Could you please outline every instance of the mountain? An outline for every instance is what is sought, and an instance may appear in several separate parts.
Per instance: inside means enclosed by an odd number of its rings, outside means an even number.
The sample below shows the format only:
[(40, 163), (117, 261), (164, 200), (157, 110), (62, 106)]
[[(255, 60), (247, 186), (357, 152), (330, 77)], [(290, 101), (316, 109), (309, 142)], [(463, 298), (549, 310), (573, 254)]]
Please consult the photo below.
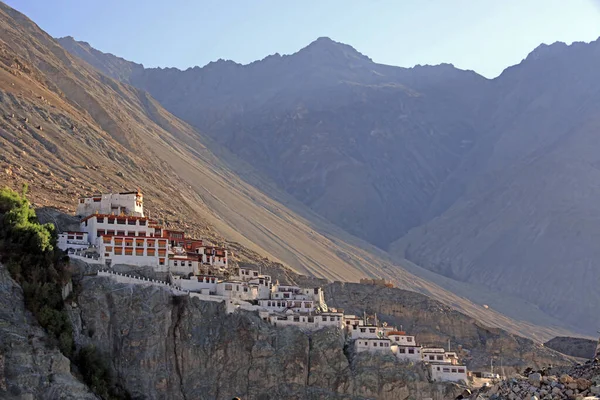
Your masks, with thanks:
[[(493, 80), (446, 65), (401, 68), (377, 64), (351, 47), (323, 37), (293, 55), (273, 55), (247, 65), (222, 60), (186, 70), (146, 68), (100, 52), (70, 38), (62, 38), (60, 44), (104, 72), (149, 92), (168, 110), (204, 132), (320, 216), (385, 251), (407, 266), (404, 258), (445, 277), (448, 288), (458, 282), (535, 305), (539, 311), (590, 334), (597, 328), (595, 305), (600, 304), (598, 254), (595, 240), (600, 230), (598, 202), (597, 122), (599, 42), (541, 45), (524, 60)], [(515, 308), (495, 304), (509, 314)]]
[[(572, 334), (572, 330), (527, 304), (517, 308), (511, 298), (496, 299), (506, 309), (516, 309), (518, 321), (475, 304), (460, 294), (467, 294), (493, 300), (494, 294), (456, 283), (406, 262), (407, 271), (381, 251), (346, 233), (309, 209), (209, 137), (171, 114), (146, 92), (102, 74), (89, 64), (70, 54), (25, 16), (0, 2), (0, 182), (16, 188), (27, 181), (34, 206), (45, 207), (44, 216), (59, 224), (64, 219), (58, 213), (47, 211), (50, 206), (72, 214), (79, 196), (100, 192), (119, 191), (138, 187), (145, 193), (146, 205), (151, 215), (167, 225), (227, 246), (234, 252), (234, 261), (276, 266), (281, 262), (302, 273), (332, 280), (355, 281), (365, 276), (381, 277), (392, 280), (398, 287), (426, 294), (464, 312), (489, 326), (499, 327), (542, 340), (555, 336)], [(458, 295), (446, 290), (450, 286)]]

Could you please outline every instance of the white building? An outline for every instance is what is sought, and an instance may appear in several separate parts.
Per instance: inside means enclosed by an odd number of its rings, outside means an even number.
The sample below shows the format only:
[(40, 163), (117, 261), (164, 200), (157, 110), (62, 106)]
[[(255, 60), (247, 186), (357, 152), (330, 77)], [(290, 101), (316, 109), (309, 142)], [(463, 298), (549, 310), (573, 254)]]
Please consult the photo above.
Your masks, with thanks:
[(282, 300), (270, 299), (264, 300), (259, 300), (259, 305), (265, 309), (271, 312), (285, 312), (289, 310), (299, 313), (303, 312), (305, 313), (314, 312), (316, 307), (315, 306), (315, 302), (311, 300)]
[(431, 364), (430, 367), (431, 379), (434, 381), (450, 381), (457, 382), (462, 381), (467, 382), (467, 367), (460, 365), (438, 364)]
[(96, 245), (102, 262), (109, 267), (113, 265), (120, 264), (154, 267), (158, 271), (167, 271), (168, 264), (167, 253), (167, 239), (142, 236), (114, 236), (106, 235), (97, 238)]
[(198, 258), (189, 257), (185, 256), (179, 256), (175, 255), (174, 257), (168, 259), (169, 271), (174, 274), (189, 276), (190, 275), (200, 275), (199, 264)]
[(366, 338), (385, 338), (388, 332), (394, 331), (393, 327), (382, 326), (368, 325), (364, 325), (350, 324), (347, 329), (351, 339)]
[(88, 236), (88, 232), (73, 232), (69, 231), (58, 234), (57, 243), (58, 248), (64, 251), (66, 251), (70, 249), (77, 250), (87, 249), (90, 245)]
[(392, 346), (392, 351), (398, 359), (405, 360), (418, 361), (422, 361), (422, 347), (416, 344), (412, 345), (408, 345), (398, 344), (392, 341), (393, 345)]
[(358, 353), (367, 351), (370, 352), (386, 352), (392, 355), (392, 343), (389, 339), (385, 338), (358, 338), (355, 342), (355, 351)]
[(174, 276), (173, 283), (180, 288), (191, 292), (195, 292), (208, 295), (217, 295), (217, 290), (218, 278), (215, 276), (194, 276), (187, 278), (179, 276)]
[(143, 195), (139, 190), (134, 192), (126, 192), (114, 194), (103, 194), (85, 198), (80, 198), (76, 213), (79, 217), (85, 217), (97, 213), (101, 214), (128, 215), (142, 217), (144, 216), (143, 209)]
[(238, 281), (226, 281), (222, 282), (218, 282), (216, 290), (216, 294), (220, 296), (242, 300), (254, 300), (258, 299), (259, 290), (258, 289), (258, 285), (252, 284), (248, 282)]
[(295, 313), (291, 312), (273, 314), (266, 312), (260, 313), (261, 317), (272, 324), (277, 327), (294, 326), (302, 330), (315, 331), (329, 326), (333, 326), (342, 329), (343, 325), (342, 319), (344, 314), (340, 312), (325, 312), (318, 314)]
[(81, 232), (88, 232), (88, 237), (90, 244), (95, 244), (98, 237), (105, 236), (138, 236), (163, 237), (160, 233), (156, 232), (156, 222), (145, 217), (130, 216), (103, 214), (93, 214), (82, 219), (80, 224)]
[(454, 352), (446, 352), (444, 348), (422, 348), (422, 355), (423, 361), (431, 363), (435, 363), (454, 364), (454, 365), (458, 364), (458, 355)]

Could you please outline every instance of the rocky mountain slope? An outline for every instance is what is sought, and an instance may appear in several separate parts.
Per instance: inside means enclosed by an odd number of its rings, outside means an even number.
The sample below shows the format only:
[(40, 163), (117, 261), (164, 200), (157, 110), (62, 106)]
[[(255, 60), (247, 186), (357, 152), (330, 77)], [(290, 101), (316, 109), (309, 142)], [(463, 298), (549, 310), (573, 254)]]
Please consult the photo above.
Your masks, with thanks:
[(545, 348), (546, 347), (570, 356), (588, 359), (593, 359), (595, 355), (598, 341), (583, 338), (565, 337), (556, 337), (544, 343)]
[(223, 60), (187, 70), (147, 68), (101, 52), (71, 38), (62, 38), (60, 44), (105, 73), (148, 91), (168, 110), (197, 127), (258, 170), (299, 201), (353, 235), (447, 277), (533, 303), (542, 312), (590, 334), (597, 329), (594, 306), (600, 303), (599, 292), (594, 289), (600, 278), (600, 270), (593, 265), (598, 257), (594, 239), (600, 226), (597, 222), (598, 153), (596, 104), (600, 101), (598, 73), (600, 43), (540, 46), (523, 61), (492, 81), (448, 65), (407, 69), (376, 64), (349, 46), (322, 37), (291, 56), (274, 55), (245, 66)]
[[(415, 266), (410, 273), (388, 258), (384, 253), (349, 235), (317, 215), (232, 154), (169, 113), (145, 92), (105, 76), (86, 63), (68, 53), (25, 16), (0, 3), (0, 154), (2, 184), (18, 187), (28, 181), (35, 205), (57, 207), (65, 211), (73, 211), (78, 196), (99, 192), (129, 190), (134, 185), (145, 191), (149, 213), (166, 224), (229, 246), (234, 252), (238, 261), (261, 262), (266, 256), (273, 262), (280, 261), (301, 272), (330, 279), (352, 281), (366, 275), (378, 276), (393, 280), (400, 287), (421, 292), (460, 309), (492, 326), (504, 327), (514, 332), (523, 332), (541, 340), (570, 332), (561, 328), (561, 322), (543, 315), (527, 304), (517, 307), (505, 297), (498, 301), (508, 310), (517, 310), (519, 321), (512, 320), (493, 310), (483, 308), (442, 288), (444, 280)], [(466, 286), (455, 290), (464, 295), (489, 296), (489, 291)], [(523, 322), (526, 317), (535, 324)], [(244, 180), (236, 174), (242, 171)]]
[(0, 264), (0, 398), (10, 400), (24, 399), (29, 398), (53, 400), (53, 399), (70, 400), (82, 399), (97, 400), (96, 396), (90, 392), (88, 388), (71, 374), (69, 359), (62, 355), (58, 349), (49, 345), (49, 339), (30, 312), (25, 309), (23, 292), (20, 286), (13, 280), (5, 267)]
[(330, 329), (321, 330), (309, 336), (294, 328), (277, 329), (262, 320), (254, 313), (244, 311), (226, 315), (223, 303), (199, 301), (195, 298), (173, 297), (167, 289), (150, 286), (145, 287), (116, 283), (108, 278), (86, 277), (81, 282), (81, 293), (72, 307), (72, 315), (77, 334), (75, 340), (79, 346), (94, 345), (111, 363), (118, 380), (133, 398), (206, 399), (230, 399), (235, 396), (247, 399), (363, 399), (367, 398), (390, 399), (445, 399), (455, 396), (460, 390), (452, 384), (430, 384), (421, 366), (401, 364), (392, 356), (383, 358), (364, 354), (355, 357), (344, 348), (344, 338), (338, 330)]

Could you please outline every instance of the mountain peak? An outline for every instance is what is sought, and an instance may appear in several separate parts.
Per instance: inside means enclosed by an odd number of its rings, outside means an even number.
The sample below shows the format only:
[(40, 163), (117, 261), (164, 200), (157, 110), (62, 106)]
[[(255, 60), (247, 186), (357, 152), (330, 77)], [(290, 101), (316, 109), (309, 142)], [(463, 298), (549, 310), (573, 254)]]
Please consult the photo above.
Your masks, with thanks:
[(372, 62), (372, 60), (355, 49), (351, 46), (343, 43), (337, 42), (328, 37), (322, 37), (318, 38), (295, 54), (302, 55), (307, 55), (318, 58), (322, 60), (327, 59), (338, 60), (355, 61), (360, 60)]

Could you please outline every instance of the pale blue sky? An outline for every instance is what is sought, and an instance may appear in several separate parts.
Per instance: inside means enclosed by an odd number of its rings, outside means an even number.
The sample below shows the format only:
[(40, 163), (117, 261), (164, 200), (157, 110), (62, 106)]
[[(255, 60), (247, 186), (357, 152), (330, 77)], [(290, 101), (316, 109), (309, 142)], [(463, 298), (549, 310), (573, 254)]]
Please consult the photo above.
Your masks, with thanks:
[(204, 65), (219, 58), (230, 59), (245, 64), (273, 53), (288, 54), (295, 52), (320, 36), (327, 36), (337, 41), (349, 44), (379, 63), (409, 67), (418, 64), (452, 63), (459, 68), (472, 69), (487, 77), (496, 77), (505, 67), (518, 63), (540, 43), (590, 41), (600, 37), (600, 0), (308, 0), (296, 1), (272, 0), (5, 0), (7, 4), (26, 14), (51, 35), (57, 37), (70, 35), (99, 49), (151, 67), (157, 66), (185, 68)]

